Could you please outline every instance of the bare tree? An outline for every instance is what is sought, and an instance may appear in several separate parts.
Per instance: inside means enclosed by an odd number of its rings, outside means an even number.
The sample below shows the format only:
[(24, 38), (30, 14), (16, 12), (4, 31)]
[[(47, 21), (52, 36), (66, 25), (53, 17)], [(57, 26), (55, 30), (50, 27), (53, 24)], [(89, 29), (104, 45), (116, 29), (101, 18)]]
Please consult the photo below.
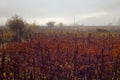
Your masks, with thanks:
[(47, 26), (50, 27), (54, 27), (55, 26), (55, 22), (53, 21), (51, 21), (47, 23)]
[(63, 27), (64, 25), (61, 21), (58, 25), (59, 27)]
[(25, 23), (22, 18), (17, 15), (14, 16), (10, 19), (7, 21), (6, 25), (9, 29), (10, 30), (15, 34), (14, 38), (13, 39), (17, 41), (21, 40), (25, 30)]

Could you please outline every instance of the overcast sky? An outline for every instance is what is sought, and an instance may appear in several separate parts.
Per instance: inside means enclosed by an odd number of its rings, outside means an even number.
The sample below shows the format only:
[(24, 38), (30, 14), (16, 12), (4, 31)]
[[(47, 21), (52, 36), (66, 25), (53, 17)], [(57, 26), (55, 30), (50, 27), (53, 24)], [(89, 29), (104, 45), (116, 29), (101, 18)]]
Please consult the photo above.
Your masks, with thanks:
[(17, 14), (25, 19), (27, 22), (32, 23), (40, 24), (44, 24), (49, 21), (54, 21), (57, 23), (62, 22), (66, 24), (73, 24), (74, 22), (74, 15), (75, 17), (75, 22), (78, 24), (95, 25), (106, 25), (109, 23), (118, 24), (118, 21), (120, 17), (120, 0), (0, 0), (0, 24), (5, 24), (6, 20), (16, 14)]

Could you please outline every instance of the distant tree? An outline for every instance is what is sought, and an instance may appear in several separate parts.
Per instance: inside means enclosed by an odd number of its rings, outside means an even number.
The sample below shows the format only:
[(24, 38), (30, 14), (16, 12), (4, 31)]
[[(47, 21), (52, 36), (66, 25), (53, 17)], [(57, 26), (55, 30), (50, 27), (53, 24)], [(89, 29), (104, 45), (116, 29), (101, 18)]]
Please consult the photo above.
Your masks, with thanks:
[(63, 27), (64, 25), (61, 21), (58, 25), (59, 27)]
[(55, 23), (56, 22), (51, 21), (47, 23), (47, 26), (50, 27), (54, 27)]
[(7, 21), (6, 25), (9, 29), (10, 30), (15, 34), (14, 38), (13, 39), (17, 41), (21, 40), (23, 35), (24, 35), (25, 27), (25, 23), (22, 18), (17, 15), (14, 16), (10, 19)]

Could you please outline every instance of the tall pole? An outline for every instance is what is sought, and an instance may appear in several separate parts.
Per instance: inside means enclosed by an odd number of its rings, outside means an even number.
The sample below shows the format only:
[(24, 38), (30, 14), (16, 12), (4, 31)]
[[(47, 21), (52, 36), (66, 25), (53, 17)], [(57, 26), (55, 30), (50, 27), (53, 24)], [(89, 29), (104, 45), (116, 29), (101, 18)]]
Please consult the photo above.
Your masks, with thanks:
[(74, 17), (74, 26), (75, 24), (75, 15)]

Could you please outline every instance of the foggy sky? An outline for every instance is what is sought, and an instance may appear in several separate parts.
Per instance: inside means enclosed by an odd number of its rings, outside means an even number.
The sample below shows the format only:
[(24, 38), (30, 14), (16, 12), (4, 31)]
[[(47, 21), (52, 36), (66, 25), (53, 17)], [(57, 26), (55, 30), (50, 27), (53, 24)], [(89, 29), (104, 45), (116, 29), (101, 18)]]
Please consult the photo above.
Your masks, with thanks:
[(0, 0), (0, 24), (5, 24), (6, 20), (13, 16), (13, 15), (17, 14), (24, 18), (27, 22), (32, 23), (40, 24), (44, 24), (49, 21), (54, 21), (57, 23), (62, 22), (66, 24), (73, 24), (74, 22), (74, 17), (75, 15), (75, 20), (76, 24), (96, 25), (106, 25), (110, 23), (117, 24), (120, 17), (120, 0)]

